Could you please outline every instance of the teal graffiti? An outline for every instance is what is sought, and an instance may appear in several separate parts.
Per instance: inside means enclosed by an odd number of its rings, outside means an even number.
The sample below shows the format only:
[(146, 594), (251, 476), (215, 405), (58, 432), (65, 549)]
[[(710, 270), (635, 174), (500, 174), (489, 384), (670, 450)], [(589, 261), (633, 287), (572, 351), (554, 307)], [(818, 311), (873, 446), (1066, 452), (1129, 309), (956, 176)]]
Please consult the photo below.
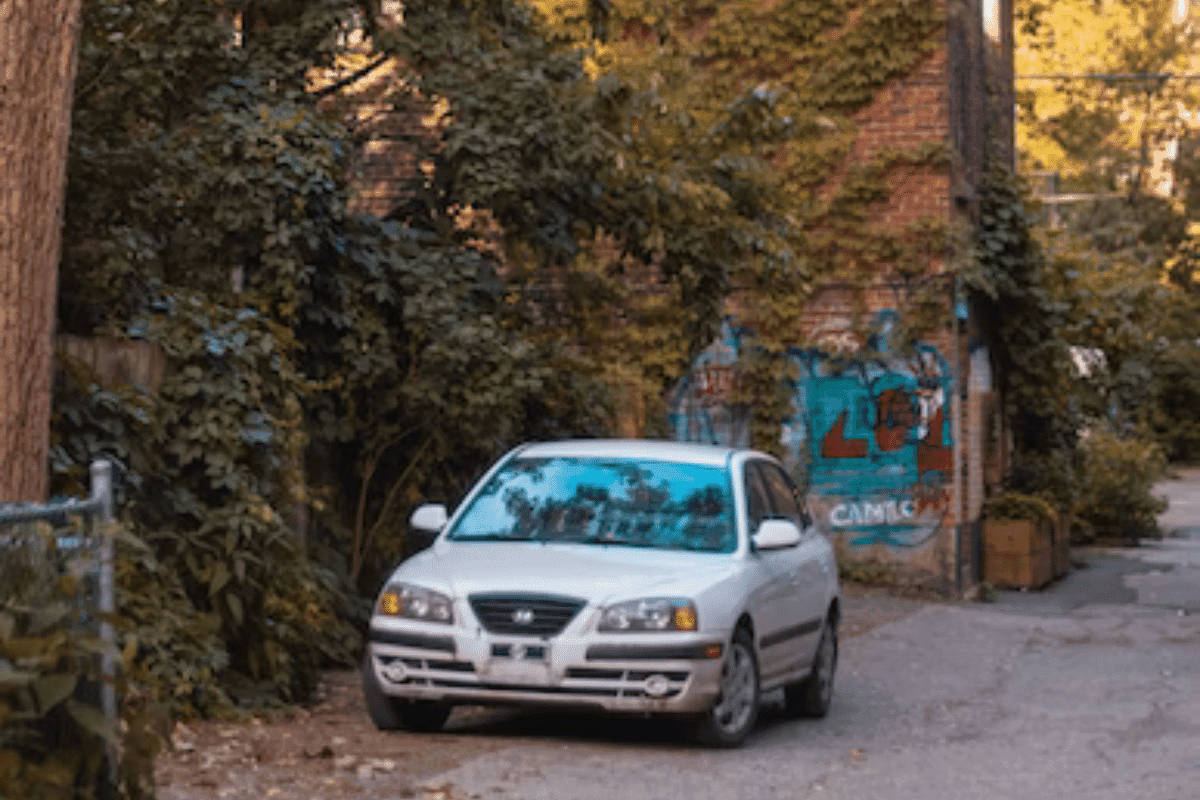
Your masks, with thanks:
[[(922, 546), (939, 532), (950, 508), (949, 484), (953, 473), (953, 441), (951, 405), (954, 396), (952, 374), (947, 361), (933, 344), (918, 341), (903, 355), (889, 349), (886, 335), (895, 320), (894, 312), (882, 312), (876, 319), (877, 334), (857, 354), (833, 354), (818, 348), (793, 348), (786, 352), (797, 376), (789, 385), (793, 414), (781, 420), (780, 439), (791, 467), (804, 470), (814, 505), (824, 511), (822, 522), (832, 531), (845, 532), (852, 546), (878, 545), (906, 549)], [(676, 388), (671, 405), (671, 424), (676, 440), (747, 446), (749, 438), (749, 409), (732, 404), (721, 390), (735, 380), (737, 359), (749, 339), (746, 331), (726, 322), (720, 340), (698, 357), (691, 372)]]

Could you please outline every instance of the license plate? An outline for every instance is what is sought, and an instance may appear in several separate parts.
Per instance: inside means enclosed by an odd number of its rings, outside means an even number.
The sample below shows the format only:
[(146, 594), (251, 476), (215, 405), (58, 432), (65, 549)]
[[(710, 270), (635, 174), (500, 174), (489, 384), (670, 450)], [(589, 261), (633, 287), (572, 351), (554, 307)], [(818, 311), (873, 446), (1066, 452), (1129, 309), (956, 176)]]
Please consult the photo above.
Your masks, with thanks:
[(516, 685), (545, 685), (549, 683), (549, 665), (548, 648), (543, 645), (525, 647), (518, 646), (493, 648), (493, 656), (488, 665), (488, 675), (492, 682)]

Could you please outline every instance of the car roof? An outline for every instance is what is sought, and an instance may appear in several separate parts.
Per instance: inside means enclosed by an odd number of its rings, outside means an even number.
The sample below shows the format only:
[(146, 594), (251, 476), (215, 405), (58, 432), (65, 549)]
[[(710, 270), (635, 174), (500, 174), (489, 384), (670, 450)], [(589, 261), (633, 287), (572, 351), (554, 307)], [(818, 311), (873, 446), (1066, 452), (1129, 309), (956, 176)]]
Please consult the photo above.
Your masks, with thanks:
[(569, 440), (528, 444), (520, 450), (518, 457), (597, 457), (639, 459), (726, 467), (732, 455), (740, 451), (734, 448), (715, 445), (644, 439), (592, 439), (588, 440)]

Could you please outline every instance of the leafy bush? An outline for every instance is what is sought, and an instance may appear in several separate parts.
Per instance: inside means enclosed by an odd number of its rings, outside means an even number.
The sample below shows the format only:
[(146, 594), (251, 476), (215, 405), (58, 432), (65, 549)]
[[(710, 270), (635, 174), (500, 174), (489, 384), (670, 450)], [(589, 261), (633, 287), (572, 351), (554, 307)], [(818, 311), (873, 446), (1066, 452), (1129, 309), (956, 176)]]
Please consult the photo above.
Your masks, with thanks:
[(1038, 520), (1053, 523), (1057, 517), (1052, 505), (1044, 499), (1035, 495), (1024, 494), (1016, 492), (1006, 492), (985, 501), (983, 508), (983, 517), (994, 520)]
[(1162, 447), (1149, 439), (1138, 436), (1121, 436), (1111, 430), (1099, 429), (1087, 436), (1082, 443), (1084, 462), (1080, 484), (1079, 499), (1075, 508), (1076, 517), (1085, 524), (1084, 539), (1103, 538), (1124, 538), (1132, 541), (1141, 538), (1157, 538), (1162, 536), (1155, 517), (1166, 508), (1166, 502), (1152, 495), (1153, 485), (1166, 473), (1167, 461)]
[(123, 757), (117, 770), (110, 777), (108, 755), (119, 734), (99, 706), (100, 655), (108, 648), (85, 623), (93, 610), (84, 599), (87, 589), (78, 557), (59, 550), (48, 525), (22, 525), (15, 536), (4, 543), (0, 569), (0, 798), (44, 800), (87, 798), (98, 796), (139, 798), (151, 795), (152, 760), (158, 743), (137, 717), (126, 718), (122, 740)]
[(1200, 463), (1200, 342), (1192, 340), (1168, 342), (1156, 349), (1154, 365), (1155, 375), (1155, 396), (1151, 411), (1151, 422), (1158, 440), (1165, 448), (1168, 456), (1173, 462)]
[(146, 327), (149, 335), (160, 336), (168, 357), (168, 380), (155, 396), (129, 388), (108, 389), (83, 381), (77, 370), (64, 370), (56, 387), (54, 461), (57, 488), (73, 486), (80, 466), (101, 455), (114, 459), (122, 476), (118, 500), (126, 528), (116, 566), (120, 605), (117, 623), (130, 656), (130, 672), (142, 685), (149, 700), (171, 713), (208, 715), (230, 710), (234, 701), (250, 704), (302, 701), (314, 685), (322, 664), (352, 662), (359, 643), (358, 633), (336, 615), (346, 600), (330, 571), (309, 559), (300, 540), (289, 530), (277, 508), (288, 508), (286, 442), (295, 434), (282, 412), (292, 394), (267, 394), (284, 382), (285, 359), (273, 359), (272, 328), (255, 315), (226, 314), (205, 304), (185, 303), (180, 312)]
[(231, 660), (221, 637), (220, 616), (214, 612), (198, 612), (188, 599), (176, 573), (159, 562), (147, 546), (131, 534), (123, 534), (120, 539), (115, 563), (118, 609), (115, 625), (128, 658), (127, 665), (128, 674), (143, 696), (142, 703), (148, 712), (164, 717), (178, 715), (186, 717), (220, 715), (233, 711), (233, 702), (220, 683)]

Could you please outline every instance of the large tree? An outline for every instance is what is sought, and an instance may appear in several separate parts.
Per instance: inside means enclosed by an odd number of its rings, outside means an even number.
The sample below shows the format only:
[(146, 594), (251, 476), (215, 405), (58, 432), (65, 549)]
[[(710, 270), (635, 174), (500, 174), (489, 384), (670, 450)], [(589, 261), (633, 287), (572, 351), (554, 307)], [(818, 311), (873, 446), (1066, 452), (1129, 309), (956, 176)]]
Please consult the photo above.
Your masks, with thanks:
[(16, 0), (0, 5), (0, 500), (43, 500), (46, 494), (57, 264), (60, 250), (63, 194), (80, 5), (80, 0)]
[(1018, 142), (1022, 169), (1041, 180), (1043, 170), (1060, 174), (1059, 192), (1097, 192), (1104, 196), (1094, 202), (1060, 206), (1056, 229), (1045, 232), (1046, 249), (1058, 280), (1054, 297), (1066, 314), (1060, 334), (1072, 344), (1104, 351), (1106, 369), (1093, 371), (1086, 383), (1095, 391), (1083, 394), (1084, 408), (1096, 416), (1118, 420), (1124, 428), (1148, 424), (1175, 459), (1194, 459), (1200, 451), (1200, 414), (1196, 412), (1200, 377), (1200, 347), (1196, 343), (1196, 290), (1193, 282), (1200, 204), (1193, 110), (1200, 99), (1200, 84), (1190, 77), (1200, 70), (1195, 46), (1200, 42), (1200, 25), (1178, 0), (1021, 0), (1018, 4), (1017, 72), (1026, 76), (1018, 93)]
[(1022, 0), (1016, 4), (1017, 30), (1016, 69), (1021, 78), (1017, 94), (1018, 118), (1017, 141), (1023, 170), (1055, 171), (1063, 175), (1063, 190), (1098, 190), (1120, 188), (1135, 192), (1160, 190), (1164, 157), (1173, 149), (1171, 143), (1186, 133), (1200, 93), (1200, 85), (1183, 76), (1197, 72), (1196, 44), (1200, 43), (1200, 28), (1177, 0)]

